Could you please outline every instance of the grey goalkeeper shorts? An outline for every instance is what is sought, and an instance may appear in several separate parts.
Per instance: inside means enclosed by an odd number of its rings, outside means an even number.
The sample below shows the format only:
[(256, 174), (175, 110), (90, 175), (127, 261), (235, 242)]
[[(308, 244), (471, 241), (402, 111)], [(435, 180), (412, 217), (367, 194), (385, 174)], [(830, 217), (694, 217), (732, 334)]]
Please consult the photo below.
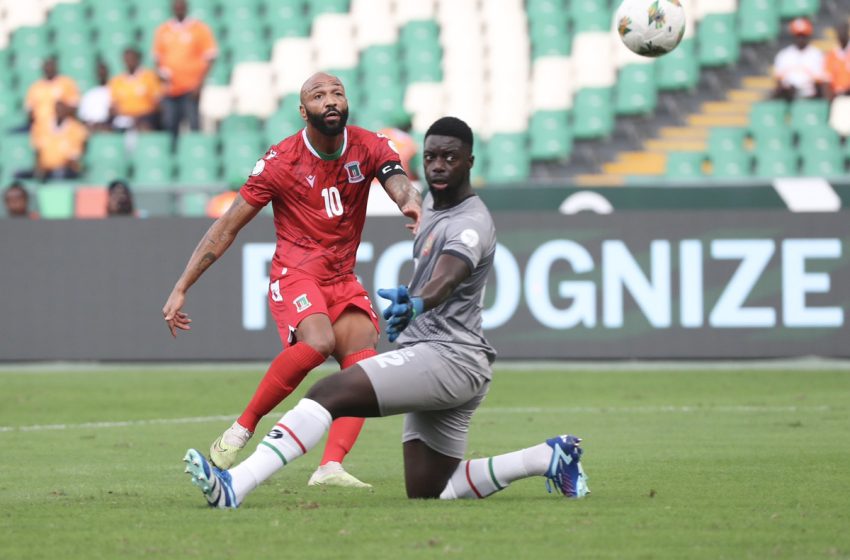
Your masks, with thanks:
[(406, 413), (402, 441), (420, 440), (438, 453), (459, 459), (463, 458), (467, 448), (469, 426), (472, 415), (485, 398), (490, 386), (491, 368), (484, 352), (468, 351), (454, 352), (451, 345), (420, 343), (375, 356), (359, 362), (372, 383), (382, 416)]

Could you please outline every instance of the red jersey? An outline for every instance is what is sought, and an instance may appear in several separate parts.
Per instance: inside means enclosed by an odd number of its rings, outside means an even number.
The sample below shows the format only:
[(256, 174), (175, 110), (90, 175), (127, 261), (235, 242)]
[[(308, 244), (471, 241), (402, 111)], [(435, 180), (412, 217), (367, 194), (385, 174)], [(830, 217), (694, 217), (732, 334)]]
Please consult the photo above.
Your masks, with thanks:
[(309, 143), (305, 129), (273, 146), (257, 163), (251, 175), (239, 192), (250, 205), (261, 207), (271, 202), (273, 206), (277, 243), (270, 276), (274, 279), (284, 273), (283, 269), (308, 273), (325, 285), (342, 276), (353, 274), (357, 249), (361, 240), (371, 182), (376, 176), (383, 180), (393, 174), (401, 173), (400, 156), (386, 137), (355, 126), (346, 126), (341, 150), (330, 157), (319, 153)]

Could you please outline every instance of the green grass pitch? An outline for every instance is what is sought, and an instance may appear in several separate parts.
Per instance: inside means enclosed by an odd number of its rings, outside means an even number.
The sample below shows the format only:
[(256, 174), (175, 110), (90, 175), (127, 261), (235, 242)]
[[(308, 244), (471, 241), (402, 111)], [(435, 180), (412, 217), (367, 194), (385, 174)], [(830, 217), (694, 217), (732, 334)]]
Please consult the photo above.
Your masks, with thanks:
[[(517, 449), (567, 431), (585, 437), (585, 464), (593, 494), (577, 502), (546, 494), (543, 477), (521, 481), (485, 501), (409, 501), (404, 497), (399, 418), (369, 420), (346, 465), (352, 473), (374, 485), (374, 490), (307, 488), (306, 481), (321, 456), (319, 448), (278, 473), (235, 511), (210, 510), (184, 473), (181, 459), (188, 446), (203, 448), (228, 425), (255, 388), (264, 366), (243, 366), (2, 368), (0, 381), (0, 559), (260, 558), (529, 558), (533, 559), (614, 558), (850, 558), (850, 370), (845, 366), (806, 368), (653, 369), (652, 364), (636, 370), (547, 366), (525, 370), (509, 365), (498, 366), (491, 393), (472, 423), (469, 455), (481, 457)], [(262, 433), (301, 395), (300, 390), (260, 425)]]

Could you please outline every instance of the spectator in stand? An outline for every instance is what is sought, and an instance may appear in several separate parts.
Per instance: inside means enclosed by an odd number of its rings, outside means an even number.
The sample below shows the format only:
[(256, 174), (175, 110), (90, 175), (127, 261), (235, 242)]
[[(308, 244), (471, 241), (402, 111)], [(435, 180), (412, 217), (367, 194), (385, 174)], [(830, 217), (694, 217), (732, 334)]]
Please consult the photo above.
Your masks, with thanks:
[(774, 97), (789, 100), (797, 98), (809, 98), (820, 97), (823, 93), (821, 89), (826, 81), (823, 55), (821, 51), (810, 44), (813, 27), (809, 20), (801, 17), (790, 21), (789, 30), (793, 37), (793, 44), (779, 51), (775, 58), (774, 65), (774, 73), (777, 83)]
[(108, 82), (112, 101), (113, 124), (115, 128), (124, 130), (134, 128), (139, 130), (148, 131), (157, 128), (157, 111), (162, 89), (159, 78), (154, 71), (140, 67), (141, 54), (137, 49), (130, 47), (124, 50), (123, 57), (127, 72), (114, 77)]
[(107, 213), (108, 216), (135, 216), (135, 211), (132, 193), (128, 184), (121, 180), (114, 180), (108, 184)]
[(850, 21), (845, 20), (839, 23), (835, 28), (838, 44), (834, 49), (827, 54), (826, 63), (826, 70), (829, 86), (829, 97), (850, 95)]
[(97, 81), (98, 85), (86, 91), (80, 102), (78, 114), (79, 119), (92, 131), (106, 131), (111, 130), (110, 108), (111, 102), (110, 92), (107, 86), (109, 79), (109, 69), (102, 60), (98, 60), (96, 68)]
[(50, 121), (34, 125), (32, 131), (32, 143), (37, 153), (37, 166), (34, 172), (34, 177), (41, 180), (56, 179), (73, 179), (79, 177), (81, 170), (80, 161), (84, 153), (85, 145), (88, 135), (88, 130), (75, 116), (75, 108), (59, 100), (55, 105), (55, 117)]
[(44, 77), (31, 85), (27, 93), (25, 101), (25, 107), (29, 114), (30, 129), (34, 125), (44, 123), (54, 122), (56, 102), (60, 101), (69, 106), (76, 107), (80, 99), (79, 89), (75, 81), (70, 77), (59, 75), (57, 63), (55, 56), (50, 56), (44, 60), (42, 68)]
[(29, 218), (33, 217), (29, 211), (29, 194), (22, 183), (15, 181), (4, 191), (4, 203), (7, 216), (17, 218)]
[(174, 18), (164, 23), (157, 29), (154, 39), (153, 52), (160, 77), (165, 81), (165, 94), (161, 102), (162, 126), (176, 138), (182, 119), (187, 119), (192, 130), (200, 130), (199, 105), (201, 89), (208, 73), (218, 53), (216, 41), (209, 27), (201, 21), (188, 17), (188, 4), (186, 0), (173, 0)]

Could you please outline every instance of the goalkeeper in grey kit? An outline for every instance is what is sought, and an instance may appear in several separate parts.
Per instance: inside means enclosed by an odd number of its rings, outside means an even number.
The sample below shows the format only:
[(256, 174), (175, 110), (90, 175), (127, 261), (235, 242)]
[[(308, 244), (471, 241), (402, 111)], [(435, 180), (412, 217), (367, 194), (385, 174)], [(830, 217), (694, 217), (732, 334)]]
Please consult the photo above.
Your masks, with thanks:
[(474, 163), (472, 131), (464, 122), (451, 116), (437, 120), (425, 134), (423, 162), (430, 193), (423, 203), (423, 213), (414, 245), (415, 269), (410, 286), (379, 290), (379, 295), (391, 302), (384, 312), (390, 342), (398, 340), (399, 349), (375, 356), (317, 382), (294, 408), (285, 414), (247, 459), (228, 471), (213, 468), (199, 451), (189, 448), (184, 458), (193, 483), (201, 489), (210, 507), (235, 508), (270, 475), (316, 446), (336, 417), (373, 417), (405, 414), (402, 442), (407, 495), (411, 498), (483, 498), (507, 487), (512, 481), (533, 476), (544, 476), (550, 493), (553, 487), (566, 497), (582, 497), (590, 493), (582, 466), (580, 438), (570, 435), (557, 436), (531, 447), (488, 458), (465, 460), (470, 419), (489, 391), (495, 352), (482, 333), (482, 295), (497, 250), (495, 230), (489, 211), (470, 186), (470, 171)]

